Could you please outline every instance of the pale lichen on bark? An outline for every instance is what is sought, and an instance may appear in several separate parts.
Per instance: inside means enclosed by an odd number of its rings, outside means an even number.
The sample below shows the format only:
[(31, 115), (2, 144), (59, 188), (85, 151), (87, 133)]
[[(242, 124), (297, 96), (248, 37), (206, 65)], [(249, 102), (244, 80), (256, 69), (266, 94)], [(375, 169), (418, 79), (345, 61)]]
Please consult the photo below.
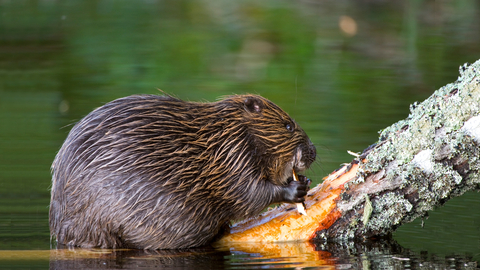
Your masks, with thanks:
[[(324, 237), (331, 239), (342, 239), (361, 238), (389, 234), (399, 226), (422, 216), (427, 212), (444, 203), (453, 196), (458, 196), (471, 189), (478, 189), (480, 184), (480, 153), (478, 149), (480, 142), (480, 60), (473, 64), (461, 66), (458, 80), (441, 88), (422, 103), (416, 103), (410, 106), (410, 114), (407, 119), (400, 121), (381, 131), (379, 141), (363, 153), (358, 160), (360, 164), (356, 180), (349, 183), (336, 206), (344, 214), (327, 232), (323, 232)], [(365, 219), (364, 206), (370, 203), (373, 209), (368, 208), (371, 212)]]

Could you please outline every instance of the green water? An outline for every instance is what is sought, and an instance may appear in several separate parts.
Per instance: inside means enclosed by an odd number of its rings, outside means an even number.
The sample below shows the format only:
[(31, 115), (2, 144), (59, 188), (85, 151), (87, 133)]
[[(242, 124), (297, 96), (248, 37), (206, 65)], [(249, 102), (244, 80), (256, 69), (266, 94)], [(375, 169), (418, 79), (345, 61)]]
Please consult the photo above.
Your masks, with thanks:
[[(187, 100), (211, 101), (228, 94), (254, 93), (262, 95), (275, 102), (296, 119), (317, 146), (319, 160), (307, 174), (317, 183), (340, 164), (352, 160), (346, 150), (359, 152), (376, 141), (379, 130), (407, 116), (409, 104), (425, 99), (441, 86), (456, 80), (459, 65), (480, 59), (480, 2), (472, 0), (439, 1), (289, 1), (285, 0), (265, 1), (154, 0), (134, 1), (28, 1), (0, 1), (0, 249), (49, 249), (48, 211), (51, 163), (72, 125), (93, 109), (111, 100), (131, 94), (160, 93), (158, 89)], [(394, 236), (401, 246), (419, 254), (426, 252), (440, 258), (451, 255), (466, 256), (475, 261), (480, 260), (480, 194), (473, 192), (448, 202), (444, 207), (432, 213), (422, 229), (420, 220), (400, 228)], [(342, 16), (347, 16), (355, 22), (357, 31), (347, 34), (338, 27)]]

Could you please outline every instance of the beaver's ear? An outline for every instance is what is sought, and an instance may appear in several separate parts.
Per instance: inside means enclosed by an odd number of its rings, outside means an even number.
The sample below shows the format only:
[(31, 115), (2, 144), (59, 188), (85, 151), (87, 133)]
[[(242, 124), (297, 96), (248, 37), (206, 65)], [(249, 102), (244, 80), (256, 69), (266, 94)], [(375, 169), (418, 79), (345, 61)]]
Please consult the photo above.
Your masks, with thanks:
[(261, 113), (264, 108), (264, 106), (263, 102), (259, 99), (253, 96), (249, 96), (245, 98), (244, 103), (246, 110), (252, 113)]

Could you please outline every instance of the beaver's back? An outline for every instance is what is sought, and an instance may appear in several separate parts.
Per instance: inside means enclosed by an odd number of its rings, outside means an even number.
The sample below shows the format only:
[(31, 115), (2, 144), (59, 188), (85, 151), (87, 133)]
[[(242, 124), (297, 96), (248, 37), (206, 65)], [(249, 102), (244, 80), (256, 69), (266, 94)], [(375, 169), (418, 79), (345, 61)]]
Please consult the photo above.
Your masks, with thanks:
[[(50, 213), (52, 231), (60, 243), (73, 245), (107, 247), (138, 246), (134, 239), (139, 238), (145, 243), (144, 237), (138, 233), (149, 229), (141, 226), (173, 228), (178, 218), (185, 218), (177, 211), (191, 187), (190, 182), (200, 174), (193, 164), (186, 162), (189, 158), (201, 155), (205, 150), (207, 142), (196, 141), (194, 137), (200, 127), (193, 124), (205, 115), (200, 114), (208, 110), (203, 103), (191, 104), (170, 97), (154, 96), (132, 96), (111, 102), (95, 110), (75, 125), (57, 156), (52, 167), (53, 171), (52, 199)], [(161, 241), (170, 242), (169, 236), (177, 238), (179, 233), (163, 233)], [(157, 219), (154, 224), (149, 224), (151, 214), (164, 218)], [(192, 233), (196, 228), (187, 228), (185, 232)], [(175, 242), (172, 247), (181, 247), (182, 243)], [(147, 248), (155, 243), (150, 243), (143, 246)], [(203, 239), (196, 239), (201, 243)]]

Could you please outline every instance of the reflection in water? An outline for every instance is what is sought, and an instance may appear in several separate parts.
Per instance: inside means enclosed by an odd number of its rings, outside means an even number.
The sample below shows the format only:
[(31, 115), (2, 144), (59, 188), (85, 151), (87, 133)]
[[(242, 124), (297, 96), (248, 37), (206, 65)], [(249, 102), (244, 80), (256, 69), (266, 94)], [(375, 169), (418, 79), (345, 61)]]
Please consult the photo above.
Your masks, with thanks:
[(52, 250), (50, 257), (50, 269), (133, 269), (151, 267), (159, 267), (169, 269), (212, 269), (223, 268), (229, 252), (223, 252), (212, 249), (198, 249), (179, 251), (159, 250), (155, 251), (135, 250), (96, 250), (74, 249), (61, 249), (57, 250)]
[(63, 249), (49, 251), (50, 269), (132, 269), (150, 267), (160, 267), (164, 269), (247, 269), (272, 268), (313, 268), (320, 267), (324, 269), (386, 269), (427, 268), (441, 269), (452, 268), (475, 269), (477, 264), (471, 257), (463, 256), (438, 257), (433, 254), (413, 252), (398, 245), (393, 239), (381, 239), (365, 243), (348, 243), (342, 244), (334, 243), (322, 244), (309, 243), (253, 244), (237, 244), (229, 247), (205, 248), (177, 251), (111, 250)]

